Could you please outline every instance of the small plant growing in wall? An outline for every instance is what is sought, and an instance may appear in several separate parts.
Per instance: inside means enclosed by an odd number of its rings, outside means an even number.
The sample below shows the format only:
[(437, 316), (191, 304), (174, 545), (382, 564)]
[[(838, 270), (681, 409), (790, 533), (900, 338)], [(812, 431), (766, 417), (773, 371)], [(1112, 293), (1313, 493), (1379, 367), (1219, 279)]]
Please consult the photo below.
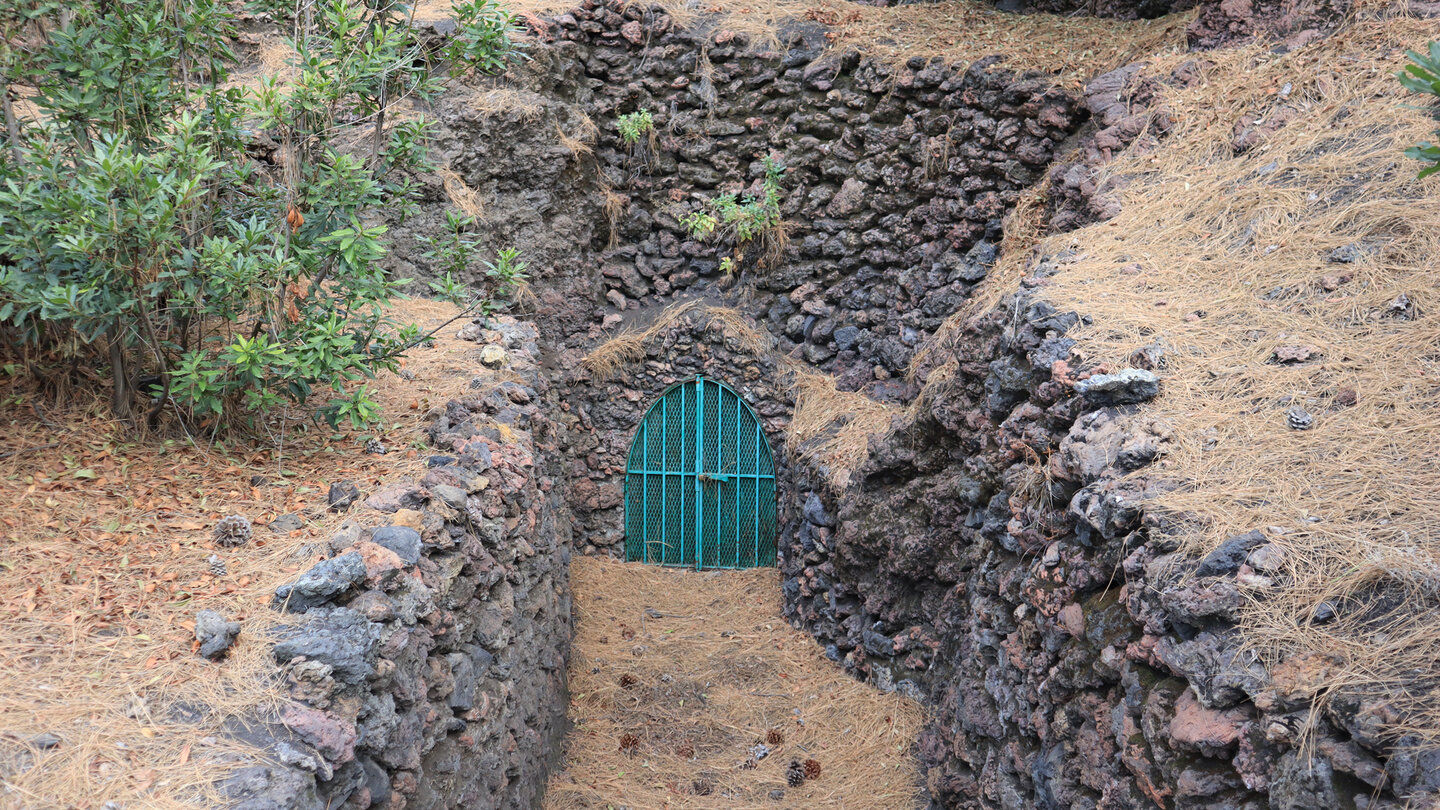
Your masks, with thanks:
[(514, 247), (500, 248), (495, 262), (483, 261), (487, 274), (494, 282), (493, 293), (512, 302), (522, 287), (528, 283), (527, 263), (520, 259), (521, 253), (519, 249)]
[(438, 279), (429, 282), (430, 289), (438, 297), (464, 307), (474, 306), (483, 313), (494, 312), (502, 303), (511, 304), (528, 281), (527, 267), (518, 248), (510, 247), (499, 249), (494, 261), (481, 261), (485, 274), (491, 281), (486, 295), (482, 296), (462, 279), (471, 274), (470, 269), (478, 250), (476, 241), (469, 236), (476, 219), (447, 211), (445, 233), (440, 237), (421, 236), (420, 240), (427, 248), (421, 256), (431, 262)]
[(622, 142), (627, 146), (633, 148), (639, 144), (648, 137), (653, 137), (655, 132), (652, 112), (647, 109), (642, 109), (622, 115), (617, 122), (617, 126)]
[[(476, 243), (468, 236), (475, 223), (474, 217), (464, 216), (447, 210), (445, 231), (442, 236), (436, 237), (424, 235), (417, 238), (427, 249), (420, 255), (430, 263), (434, 271), (444, 279), (450, 279), (457, 276), (463, 276), (470, 263)], [(430, 285), (435, 289), (435, 282)]]
[(647, 109), (642, 108), (633, 112), (621, 115), (617, 121), (617, 128), (621, 141), (627, 148), (632, 158), (644, 165), (648, 169), (650, 157), (658, 151), (658, 140), (652, 113)]
[(786, 242), (785, 226), (781, 217), (780, 204), (785, 166), (767, 156), (763, 162), (765, 173), (759, 194), (726, 194), (709, 201), (705, 209), (688, 213), (679, 220), (692, 238), (702, 241), (714, 237), (733, 244), (734, 256), (722, 258), (721, 269), (728, 274), (733, 273), (752, 247), (758, 247), (759, 255), (757, 262), (760, 266), (775, 267), (781, 259)]
[(705, 210), (691, 211), (680, 218), (680, 223), (692, 238), (698, 241), (703, 241), (709, 238), (714, 232), (719, 224), (716, 216)]
[[(1428, 94), (1440, 98), (1440, 41), (1430, 43), (1427, 54), (1411, 51), (1407, 53), (1412, 63), (1396, 76), (1404, 87), (1415, 92)], [(1407, 157), (1424, 161), (1431, 164), (1419, 172), (1418, 177), (1422, 179), (1440, 171), (1440, 144), (1425, 141), (1407, 149), (1405, 153)], [(1435, 134), (1440, 137), (1440, 130)]]

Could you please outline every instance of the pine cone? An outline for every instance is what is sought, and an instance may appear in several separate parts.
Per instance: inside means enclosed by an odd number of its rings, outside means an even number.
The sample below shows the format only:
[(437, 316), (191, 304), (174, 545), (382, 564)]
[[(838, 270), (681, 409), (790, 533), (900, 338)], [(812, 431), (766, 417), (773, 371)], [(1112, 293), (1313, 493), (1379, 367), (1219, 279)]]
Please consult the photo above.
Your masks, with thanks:
[(634, 675), (627, 673), (620, 675), (618, 682), (620, 687), (628, 689), (634, 686), (638, 683), (638, 679)]
[(620, 738), (620, 750), (626, 754), (633, 755), (636, 751), (640, 743), (638, 736), (632, 733), (625, 733)]
[(783, 732), (779, 728), (771, 729), (767, 732), (765, 740), (767, 744), (773, 747), (783, 744), (785, 739)]
[(822, 772), (821, 764), (816, 759), (806, 759), (803, 764), (803, 773), (806, 780), (817, 780), (820, 776)]
[(218, 546), (225, 547), (236, 547), (246, 544), (251, 539), (253, 532), (250, 522), (243, 515), (230, 515), (218, 521), (213, 530), (213, 537)]
[(209, 572), (216, 577), (224, 577), (227, 573), (227, 567), (224, 561), (217, 555), (213, 554), (208, 557)]
[(1293, 407), (1287, 413), (1287, 423), (1290, 428), (1294, 430), (1308, 430), (1312, 428), (1314, 424), (1314, 417), (1304, 409), (1299, 407)]
[(688, 760), (693, 758), (695, 755), (695, 750), (692, 744), (688, 743), (682, 743), (678, 748), (676, 753), (680, 758)]
[(804, 784), (806, 777), (804, 769), (800, 762), (796, 760), (792, 760), (787, 767), (786, 774), (787, 785), (792, 788), (798, 788)]
[(371, 438), (366, 444), (364, 450), (367, 454), (383, 455), (387, 453), (387, 449), (383, 443), (377, 439)]

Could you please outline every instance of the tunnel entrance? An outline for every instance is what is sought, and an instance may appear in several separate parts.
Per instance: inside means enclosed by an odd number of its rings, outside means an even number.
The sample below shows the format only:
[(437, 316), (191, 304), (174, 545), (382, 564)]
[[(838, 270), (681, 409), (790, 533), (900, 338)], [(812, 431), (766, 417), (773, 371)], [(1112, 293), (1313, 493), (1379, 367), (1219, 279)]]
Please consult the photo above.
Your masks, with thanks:
[(735, 390), (722, 382), (698, 376), (670, 387), (650, 406), (637, 428), (628, 455), (625, 483), (625, 555), (627, 560), (704, 569), (774, 566), (776, 558), (776, 495), (772, 449), (752, 409)]

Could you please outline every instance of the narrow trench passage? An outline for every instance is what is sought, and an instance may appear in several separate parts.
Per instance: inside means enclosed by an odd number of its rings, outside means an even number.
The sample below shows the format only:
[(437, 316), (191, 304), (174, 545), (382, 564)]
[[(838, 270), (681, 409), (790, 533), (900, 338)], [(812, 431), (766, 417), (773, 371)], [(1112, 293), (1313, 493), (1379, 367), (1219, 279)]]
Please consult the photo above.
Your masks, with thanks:
[[(577, 555), (571, 567), (576, 627), (569, 674), (571, 697), (564, 760), (549, 782), (544, 807), (550, 810), (579, 808), (800, 807), (914, 808), (921, 802), (919, 768), (912, 749), (922, 720), (921, 705), (896, 693), (886, 694), (851, 677), (826, 658), (811, 636), (788, 625), (781, 617), (780, 574), (775, 568), (700, 572)], [(795, 787), (788, 772), (807, 772), (811, 776)]]

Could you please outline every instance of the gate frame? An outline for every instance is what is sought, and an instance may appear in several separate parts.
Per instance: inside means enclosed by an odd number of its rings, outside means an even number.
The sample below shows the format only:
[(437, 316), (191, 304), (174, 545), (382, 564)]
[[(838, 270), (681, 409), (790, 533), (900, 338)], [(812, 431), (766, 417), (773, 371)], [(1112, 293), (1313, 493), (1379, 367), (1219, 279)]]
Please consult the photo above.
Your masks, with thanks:
[[(666, 563), (663, 555), (655, 564), (670, 567), (700, 570), (737, 569), (748, 567), (773, 567), (778, 564), (778, 480), (774, 449), (763, 422), (748, 401), (737, 389), (718, 379), (697, 374), (667, 386), (650, 404), (635, 427), (626, 457), (622, 515), (625, 529), (625, 560), (649, 563), (649, 511), (642, 505), (642, 534), (640, 540), (640, 558), (632, 559), (630, 553), (630, 500), (632, 476), (639, 478), (645, 488), (642, 503), (648, 506), (648, 487), (651, 476), (660, 477), (664, 487), (670, 476), (679, 476), (682, 487), (688, 478), (695, 483), (694, 502), (688, 518), (692, 525), (695, 544), (693, 565), (684, 561), (682, 530), (681, 563)], [(774, 534), (769, 542), (774, 551), (773, 557), (762, 561), (757, 553), (755, 566), (738, 565), (739, 547), (737, 542), (737, 563), (705, 566), (701, 508), (705, 502), (703, 483), (716, 480), (727, 484), (732, 479), (755, 480), (757, 489), (755, 508), (755, 539), (759, 544), (762, 506), (758, 491), (760, 481), (769, 480), (772, 503), (769, 521)], [(733, 395), (738, 403), (754, 421), (758, 438), (757, 455), (761, 446), (768, 459), (770, 474), (761, 473), (758, 455), (755, 473), (724, 473), (705, 470), (704, 438), (705, 434), (704, 401), (705, 383), (711, 383)], [(648, 459), (648, 447), (641, 447), (641, 438), (647, 434), (647, 422), (656, 408), (660, 408), (662, 428), (666, 418), (665, 404), (673, 391), (695, 384), (697, 417), (694, 443), (696, 448), (693, 471), (662, 469), (651, 469)], [(665, 509), (661, 508), (661, 537), (667, 536)], [(634, 469), (638, 448), (640, 468)], [(682, 448), (680, 466), (684, 468)]]

